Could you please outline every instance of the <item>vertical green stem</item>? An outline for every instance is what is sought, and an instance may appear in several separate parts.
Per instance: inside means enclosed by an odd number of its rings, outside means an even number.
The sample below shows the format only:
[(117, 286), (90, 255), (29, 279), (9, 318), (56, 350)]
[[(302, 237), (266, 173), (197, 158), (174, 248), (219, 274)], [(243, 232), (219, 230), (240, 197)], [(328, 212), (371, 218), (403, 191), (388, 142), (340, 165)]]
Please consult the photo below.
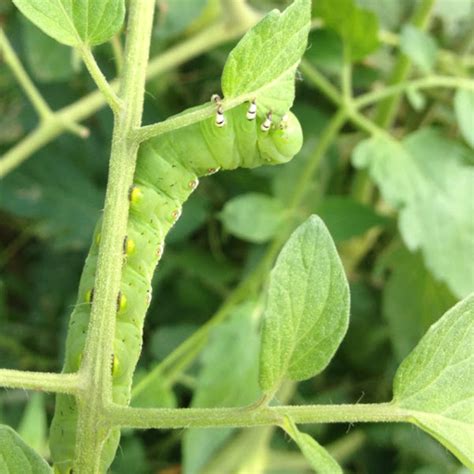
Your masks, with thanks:
[(120, 75), (121, 72), (123, 67), (123, 56), (124, 54), (122, 46), (121, 39), (119, 34), (116, 34), (110, 41), (111, 46), (117, 71), (117, 75)]
[[(378, 107), (375, 121), (381, 128), (389, 128), (394, 122), (400, 103), (403, 92), (390, 97), (380, 103)], [(363, 202), (368, 202), (372, 199), (374, 192), (374, 187), (366, 171), (363, 170), (357, 173), (353, 186), (353, 194), (355, 198)], [(406, 80), (410, 73), (412, 64), (411, 60), (404, 54), (400, 53), (393, 70), (392, 75), (388, 82), (389, 85), (393, 85), (398, 84)], [(422, 0), (412, 17), (411, 22), (414, 26), (421, 29), (425, 29), (427, 25), (434, 5), (436, 0)]]
[(347, 113), (345, 108), (341, 107), (331, 120), (320, 136), (317, 146), (296, 187), (290, 206), (293, 209), (297, 209), (302, 203), (311, 181), (315, 172), (319, 166), (321, 160), (336, 136), (347, 119)]
[(320, 91), (334, 103), (338, 105), (342, 104), (342, 99), (341, 95), (337, 89), (314, 67), (306, 60), (304, 58), (301, 63), (299, 68), (303, 75), (309, 79), (311, 83), (315, 85)]
[[(388, 98), (380, 103), (376, 114), (375, 123), (382, 128), (390, 128), (395, 120), (403, 93), (399, 93)], [(367, 170), (362, 170), (357, 172), (352, 187), (352, 194), (354, 198), (364, 203), (368, 203), (373, 200), (375, 188), (368, 174)], [(416, 9), (412, 17), (411, 22), (414, 26), (422, 29), (426, 29), (436, 0), (422, 0)], [(412, 64), (411, 60), (401, 52), (393, 70), (392, 75), (388, 83), (390, 85), (398, 84), (406, 80), (410, 73)], [(359, 240), (355, 241), (351, 259), (354, 267), (372, 246), (378, 236), (377, 232), (369, 234), (368, 240)]]
[[(390, 127), (394, 120), (401, 100), (401, 94), (397, 94), (389, 98), (381, 103), (377, 112), (376, 121), (382, 128)], [(414, 13), (411, 21), (412, 25), (422, 30), (426, 29), (434, 5), (436, 0), (422, 0), (419, 6)], [(401, 53), (394, 67), (391, 78), (387, 84), (392, 85), (405, 81), (411, 70), (412, 64), (411, 60), (405, 54)]]
[(348, 105), (352, 101), (352, 65), (350, 48), (348, 44), (344, 42), (344, 48), (342, 72), (342, 89), (344, 100)]
[(119, 291), (122, 266), (122, 245), (126, 230), (128, 215), (128, 190), (132, 183), (137, 153), (138, 145), (131, 137), (132, 130), (140, 125), (143, 107), (145, 81), (153, 16), (155, 4), (154, 0), (130, 0), (129, 5), (129, 19), (123, 76), (120, 83), (119, 94), (123, 104), (115, 118), (107, 191), (105, 201), (100, 248), (94, 290), (94, 300), (85, 348), (83, 365), (79, 371), (85, 387), (78, 400), (78, 418), (75, 473), (84, 474), (99, 473), (101, 447), (107, 432), (107, 421), (104, 408), (111, 400), (111, 359), (113, 348), (117, 296)]

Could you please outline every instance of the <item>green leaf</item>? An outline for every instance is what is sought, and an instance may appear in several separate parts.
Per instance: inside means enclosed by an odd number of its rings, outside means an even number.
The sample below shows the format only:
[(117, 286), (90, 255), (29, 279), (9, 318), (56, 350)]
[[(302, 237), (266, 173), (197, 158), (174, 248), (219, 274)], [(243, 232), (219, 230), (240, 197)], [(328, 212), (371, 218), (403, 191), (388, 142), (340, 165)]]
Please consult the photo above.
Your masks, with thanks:
[[(381, 136), (360, 142), (354, 151), (353, 160), (354, 165), (361, 168), (368, 167), (371, 176), (381, 189), (384, 199), (395, 208), (400, 208), (399, 227), (403, 238), (410, 251), (421, 249), (426, 265), (435, 277), (447, 283), (451, 290), (456, 296), (465, 297), (474, 287), (474, 268), (467, 264), (474, 254), (474, 201), (471, 194), (474, 187), (474, 168), (467, 165), (468, 150), (457, 143), (446, 139), (433, 129), (423, 129), (408, 136), (401, 143)], [(445, 251), (450, 248), (449, 254)]]
[(343, 472), (341, 468), (337, 462), (317, 441), (307, 434), (300, 432), (294, 422), (289, 417), (285, 417), (285, 421), (282, 427), (298, 446), (303, 454), (317, 474), (342, 474)]
[(25, 410), (20, 424), (18, 428), (18, 433), (27, 444), (40, 453), (44, 453), (47, 443), (47, 426), (46, 413), (44, 403), (44, 395), (38, 392), (31, 394), (30, 399)]
[(33, 23), (50, 36), (59, 42), (70, 46), (89, 45), (94, 45), (103, 43), (110, 39), (122, 26), (125, 14), (125, 0), (12, 0), (18, 9)]
[(270, 196), (257, 193), (248, 193), (229, 200), (225, 205), (219, 216), (224, 225), (225, 229), (232, 234), (244, 240), (251, 242), (261, 243), (267, 241), (275, 235), (284, 220), (284, 207), (280, 201)]
[(329, 363), (346, 332), (349, 319), (349, 289), (343, 268), (330, 234), (321, 219), (314, 215), (294, 231), (282, 250), (271, 273), (262, 333), (262, 342), (260, 356), (260, 384), (263, 389), (269, 392), (276, 389), (285, 377), (297, 381), (309, 378), (322, 371)]
[(283, 115), (292, 105), (294, 98), (294, 80), (296, 69), (306, 48), (308, 34), (310, 26), (310, 0), (295, 0), (293, 4), (282, 13), (276, 10), (272, 11), (250, 30), (245, 35), (229, 55), (223, 71), (222, 80), (222, 90), (226, 99), (244, 95), (250, 98), (257, 97), (259, 110), (263, 115), (270, 110), (277, 115)]
[(454, 104), (456, 115), (460, 130), (464, 138), (471, 148), (474, 148), (474, 91), (458, 90), (454, 99)]
[(436, 61), (437, 51), (438, 49), (435, 40), (428, 34), (407, 23), (402, 29), (400, 37), (400, 48), (423, 72), (427, 73), (431, 72)]
[(375, 14), (358, 6), (354, 0), (339, 0), (336, 6), (333, 0), (319, 0), (314, 3), (314, 13), (323, 19), (326, 26), (336, 31), (342, 38), (344, 42), (349, 49), (351, 59), (355, 61), (362, 59), (377, 48), (379, 44), (378, 35), (378, 20)]
[(64, 81), (70, 78), (74, 74), (74, 70), (72, 60), (71, 49), (53, 40), (30, 22), (26, 20), (22, 23), (26, 60), (36, 80), (44, 82), (53, 82)]
[[(246, 303), (237, 308), (228, 321), (215, 329), (211, 334), (210, 341), (203, 355), (201, 372), (199, 376), (198, 383), (192, 402), (192, 407), (232, 407), (246, 405), (256, 400), (258, 396), (257, 371), (257, 358), (259, 342), (257, 332), (256, 322), (252, 316), (255, 308), (252, 303)], [(184, 474), (195, 474), (199, 472), (234, 431), (230, 428), (216, 429), (193, 429), (187, 430), (184, 436), (183, 453)]]
[(394, 402), (397, 406), (410, 410), (414, 423), (434, 437), (454, 454), (470, 469), (474, 469), (474, 393), (472, 381), (474, 380), (474, 294), (472, 294), (447, 312), (438, 322), (433, 325), (410, 355), (406, 358), (397, 371), (394, 382)]
[(329, 196), (322, 201), (316, 208), (316, 212), (323, 220), (327, 226), (333, 239), (337, 242), (343, 241), (362, 234), (374, 227), (386, 224), (387, 219), (377, 214), (369, 207), (359, 203), (351, 198), (342, 196)]
[(434, 279), (424, 265), (420, 256), (411, 254), (405, 250), (400, 250), (391, 254), (389, 266), (392, 270), (384, 288), (383, 297), (383, 313), (388, 323), (390, 336), (397, 360), (401, 361), (415, 346), (430, 325), (439, 319), (456, 301), (446, 285)]
[(0, 472), (3, 474), (51, 474), (52, 471), (48, 464), (30, 447), (25, 443), (15, 431), (8, 426), (4, 425), (0, 425)]

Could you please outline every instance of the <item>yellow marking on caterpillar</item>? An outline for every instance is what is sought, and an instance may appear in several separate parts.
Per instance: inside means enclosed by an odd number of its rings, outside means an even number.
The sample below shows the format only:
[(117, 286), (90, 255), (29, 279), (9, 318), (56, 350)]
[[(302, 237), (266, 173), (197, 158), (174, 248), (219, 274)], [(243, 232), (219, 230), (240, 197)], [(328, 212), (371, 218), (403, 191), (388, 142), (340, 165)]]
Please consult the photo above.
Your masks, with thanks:
[(143, 195), (143, 194), (139, 187), (137, 186), (132, 186), (129, 193), (129, 199), (132, 204), (136, 204), (142, 199)]
[(118, 358), (115, 354), (112, 357), (112, 361), (111, 368), (112, 376), (114, 376), (114, 377), (118, 375), (120, 366)]
[(131, 255), (135, 250), (135, 242), (131, 239), (125, 236), (123, 248), (125, 254), (127, 255)]
[(94, 292), (94, 288), (90, 288), (85, 294), (85, 300), (87, 303), (91, 303), (93, 302)]
[(127, 303), (127, 300), (125, 296), (120, 291), (117, 298), (117, 312), (123, 311), (126, 307)]
[(78, 355), (77, 360), (77, 366), (76, 370), (79, 370), (80, 367), (82, 362), (83, 354), (82, 352)]

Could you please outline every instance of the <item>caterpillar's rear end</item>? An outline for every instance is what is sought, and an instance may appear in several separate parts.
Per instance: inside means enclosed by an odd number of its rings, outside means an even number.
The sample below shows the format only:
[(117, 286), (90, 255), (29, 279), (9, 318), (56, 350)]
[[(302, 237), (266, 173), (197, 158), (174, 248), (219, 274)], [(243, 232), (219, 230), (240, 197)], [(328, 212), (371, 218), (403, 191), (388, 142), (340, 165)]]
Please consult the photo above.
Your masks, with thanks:
[[(225, 113), (218, 103), (215, 119), (208, 119), (158, 137), (143, 144), (140, 150), (133, 185), (128, 192), (130, 205), (127, 234), (123, 236), (123, 262), (121, 288), (117, 298), (117, 314), (113, 353), (111, 357), (111, 375), (113, 379), (113, 402), (124, 406), (130, 402), (133, 375), (141, 350), (144, 317), (151, 300), (151, 281), (155, 268), (163, 253), (165, 236), (180, 215), (183, 204), (198, 184), (198, 178), (213, 173), (219, 169), (229, 169), (283, 163), (292, 158), (302, 146), (302, 132), (298, 119), (290, 112), (275, 125), (271, 114), (261, 117), (257, 114), (257, 104), (253, 102), (247, 105), (243, 104)], [(94, 303), (94, 280), (100, 239), (100, 223), (95, 233), (80, 281), (78, 299), (70, 319), (63, 372), (69, 373), (78, 371), (82, 358), (91, 308)], [(51, 451), (56, 473), (72, 473), (75, 448), (77, 417), (77, 407), (73, 396), (58, 395), (51, 430)], [(100, 468), (105, 472), (114, 458), (120, 437), (119, 429), (105, 436)]]

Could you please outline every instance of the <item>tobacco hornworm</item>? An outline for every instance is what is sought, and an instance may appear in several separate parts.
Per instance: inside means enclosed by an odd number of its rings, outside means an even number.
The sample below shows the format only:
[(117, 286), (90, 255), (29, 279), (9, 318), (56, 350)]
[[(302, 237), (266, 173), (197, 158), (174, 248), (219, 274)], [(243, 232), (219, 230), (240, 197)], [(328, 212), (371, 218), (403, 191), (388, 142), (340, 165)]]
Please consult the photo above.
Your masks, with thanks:
[[(242, 104), (224, 114), (218, 97), (216, 97), (216, 116), (160, 136), (145, 143), (140, 147), (133, 185), (129, 192), (130, 207), (127, 233), (123, 243), (124, 260), (120, 293), (117, 297), (117, 315), (113, 358), (111, 365), (113, 380), (113, 401), (118, 404), (129, 404), (133, 374), (141, 351), (143, 322), (151, 297), (151, 279), (155, 268), (163, 252), (164, 240), (170, 228), (179, 217), (183, 203), (198, 184), (198, 178), (211, 174), (220, 169), (251, 168), (265, 164), (287, 163), (300, 149), (302, 144), (302, 132), (299, 122), (290, 111), (277, 124), (273, 124), (271, 113), (259, 117), (257, 103)], [(78, 301), (70, 319), (63, 372), (77, 372), (81, 361), (90, 314), (91, 306), (94, 302), (94, 281), (100, 238), (100, 226), (98, 224), (80, 281)], [(74, 455), (77, 409), (74, 396), (58, 395), (51, 431), (51, 451), (57, 473), (71, 473)], [(101, 468), (104, 473), (113, 460), (120, 436), (120, 430), (114, 430), (105, 441)]]

